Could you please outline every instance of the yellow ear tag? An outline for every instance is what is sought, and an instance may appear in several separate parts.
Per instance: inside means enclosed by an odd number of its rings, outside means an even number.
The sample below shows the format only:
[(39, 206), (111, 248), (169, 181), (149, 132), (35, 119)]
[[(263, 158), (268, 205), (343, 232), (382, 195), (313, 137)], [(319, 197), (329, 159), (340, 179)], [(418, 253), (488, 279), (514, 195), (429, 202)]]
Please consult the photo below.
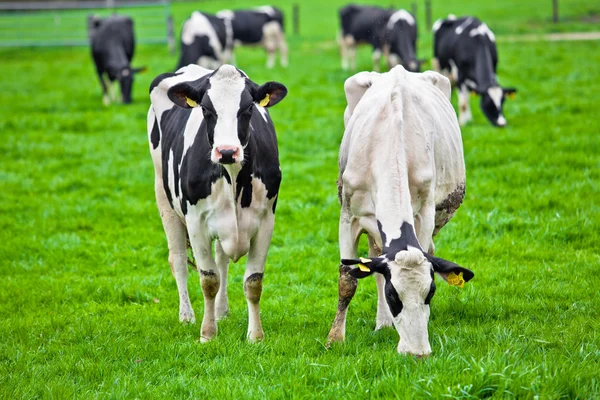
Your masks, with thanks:
[(463, 278), (463, 272), (460, 272), (457, 276), (454, 272), (450, 272), (447, 278), (447, 283), (452, 286), (458, 286), (456, 287), (462, 288), (463, 287), (465, 282)]
[(186, 101), (187, 105), (193, 108), (198, 106), (197, 102), (196, 102), (193, 100), (187, 97), (186, 96)]
[(362, 264), (358, 264), (358, 267), (361, 271), (366, 272), (371, 272), (371, 270), (366, 266)]
[(515, 99), (516, 97), (516, 93), (514, 92), (510, 93), (509, 92), (508, 97), (511, 99)]
[(367, 258), (363, 258), (361, 257), (359, 258), (361, 262), (361, 263), (366, 264), (372, 262), (372, 260)]
[(262, 107), (264, 107), (268, 105), (270, 100), (270, 95), (267, 93), (265, 98), (259, 102), (259, 105)]

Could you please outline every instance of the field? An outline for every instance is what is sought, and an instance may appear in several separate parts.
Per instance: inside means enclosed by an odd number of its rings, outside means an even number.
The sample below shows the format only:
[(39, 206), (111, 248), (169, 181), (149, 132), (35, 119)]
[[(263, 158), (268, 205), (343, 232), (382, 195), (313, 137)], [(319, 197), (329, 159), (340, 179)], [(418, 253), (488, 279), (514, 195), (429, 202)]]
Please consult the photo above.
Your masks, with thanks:
[[(600, 93), (600, 42), (507, 42), (501, 35), (558, 30), (595, 30), (586, 20), (600, 13), (600, 6), (576, 0), (561, 2), (566, 23), (556, 27), (549, 23), (550, 1), (537, 0), (515, 13), (516, 0), (499, 3), (453, 0), (434, 10), (434, 19), (456, 9), (457, 14), (476, 13), (498, 32), (500, 83), (519, 88), (517, 98), (504, 105), (509, 126), (502, 130), (491, 127), (479, 110), (477, 98), (472, 98), (474, 121), (462, 130), (467, 168), (467, 195), (455, 218), (437, 235), (436, 254), (473, 270), (476, 278), (461, 290), (440, 282), (432, 304), (429, 331), (433, 355), (424, 361), (396, 354), (398, 336), (394, 328), (374, 332), (376, 298), (374, 278), (362, 281), (349, 311), (346, 342), (326, 350), (325, 341), (336, 311), (339, 256), (337, 241), (337, 154), (343, 131), (344, 81), (349, 75), (341, 70), (335, 40), (337, 25), (335, 11), (342, 2), (301, 1), (301, 36), (289, 35), (290, 68), (264, 69), (265, 56), (260, 49), (239, 49), (238, 63), (257, 84), (274, 79), (289, 87), (288, 97), (270, 111), (278, 132), (283, 178), (261, 303), (265, 342), (254, 346), (246, 342), (247, 313), (242, 284), (245, 259), (230, 267), (230, 316), (219, 323), (219, 336), (209, 344), (199, 344), (199, 326), (178, 323), (178, 295), (167, 261), (167, 244), (154, 200), (153, 175), (146, 135), (149, 84), (156, 75), (173, 69), (178, 59), (163, 46), (139, 46), (133, 64), (149, 68), (134, 81), (134, 105), (104, 107), (88, 48), (0, 49), (0, 336), (0, 399), (79, 398), (443, 398), (599, 398), (600, 388), (600, 250), (596, 236), (600, 228), (600, 149), (598, 137)], [(196, 272), (191, 274), (189, 288), (197, 318), (202, 314), (202, 295)], [(418, 57), (431, 58), (431, 38), (422, 24)], [(173, 5), (177, 25), (198, 4), (185, 2)], [(369, 49), (359, 51), (359, 68), (371, 69)], [(231, 7), (231, 2), (206, 2), (207, 11)], [(366, 255), (365, 240), (359, 249)]]

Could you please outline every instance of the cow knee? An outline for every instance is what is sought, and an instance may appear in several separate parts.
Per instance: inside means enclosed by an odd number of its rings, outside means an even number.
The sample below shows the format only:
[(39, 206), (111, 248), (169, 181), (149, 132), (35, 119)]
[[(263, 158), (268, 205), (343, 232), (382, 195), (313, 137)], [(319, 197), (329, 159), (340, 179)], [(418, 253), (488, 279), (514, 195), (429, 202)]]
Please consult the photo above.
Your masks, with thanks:
[(248, 301), (255, 304), (259, 302), (261, 297), (262, 291), (262, 287), (263, 273), (254, 273), (246, 278), (244, 285), (244, 292), (246, 297)]
[(200, 270), (201, 280), (201, 285), (204, 295), (210, 298), (214, 298), (218, 292), (219, 288), (219, 277), (217, 273), (213, 271), (208, 271)]

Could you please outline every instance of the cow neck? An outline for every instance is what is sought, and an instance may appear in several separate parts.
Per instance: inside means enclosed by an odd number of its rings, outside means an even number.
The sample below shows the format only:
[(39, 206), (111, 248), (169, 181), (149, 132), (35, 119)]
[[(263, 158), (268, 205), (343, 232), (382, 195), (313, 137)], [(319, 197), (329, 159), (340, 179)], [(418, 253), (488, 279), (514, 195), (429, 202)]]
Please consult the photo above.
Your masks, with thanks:
[(489, 88), (497, 85), (495, 73), (491, 53), (489, 47), (485, 44), (480, 42), (475, 53), (475, 67), (474, 69), (475, 81), (477, 85), (477, 92), (484, 93)]

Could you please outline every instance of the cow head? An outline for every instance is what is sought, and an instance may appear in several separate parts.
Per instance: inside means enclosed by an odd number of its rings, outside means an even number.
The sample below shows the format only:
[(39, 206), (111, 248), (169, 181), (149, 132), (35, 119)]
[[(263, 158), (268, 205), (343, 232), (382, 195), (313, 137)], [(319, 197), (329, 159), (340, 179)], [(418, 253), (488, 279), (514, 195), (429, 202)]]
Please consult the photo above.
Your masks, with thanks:
[(146, 67), (137, 68), (133, 68), (129, 66), (121, 69), (116, 72), (115, 77), (119, 82), (121, 91), (122, 101), (124, 104), (128, 104), (132, 102), (132, 94), (133, 80), (134, 74), (145, 71)]
[(406, 69), (412, 72), (420, 72), (421, 61), (416, 58), (416, 22), (412, 14), (405, 10), (397, 10), (390, 18), (387, 24), (385, 32), (385, 42), (388, 46), (387, 50), (388, 54), (387, 61), (390, 69), (400, 64)]
[(480, 106), (482, 111), (488, 120), (494, 125), (500, 127), (506, 126), (506, 120), (503, 114), (503, 105), (506, 98), (511, 97), (518, 91), (514, 88), (503, 88), (499, 86), (491, 86), (481, 94)]
[(443, 277), (449, 284), (462, 287), (463, 283), (473, 279), (474, 273), (458, 265), (426, 253), (415, 247), (407, 246), (406, 250), (388, 252), (381, 256), (370, 259), (342, 259), (342, 265), (359, 265), (351, 270), (350, 275), (356, 278), (363, 278), (374, 273), (381, 273), (385, 279), (385, 298), (392, 316), (394, 325), (400, 336), (400, 340), (397, 349), (400, 354), (412, 354), (420, 357), (430, 355), (431, 349), (428, 338), (428, 323), (430, 312), (430, 302), (435, 292), (434, 271)]
[(167, 95), (177, 106), (185, 108), (201, 108), (203, 114), (208, 140), (212, 148), (210, 156), (213, 163), (226, 164), (241, 164), (244, 160), (244, 149), (249, 142), (250, 121), (252, 114), (257, 106), (264, 107), (270, 107), (280, 102), (288, 94), (285, 86), (277, 82), (268, 82), (260, 86), (250, 80), (242, 71), (231, 65), (223, 65), (206, 78), (201, 80), (196, 84), (192, 82), (184, 82), (175, 85), (168, 90)]

